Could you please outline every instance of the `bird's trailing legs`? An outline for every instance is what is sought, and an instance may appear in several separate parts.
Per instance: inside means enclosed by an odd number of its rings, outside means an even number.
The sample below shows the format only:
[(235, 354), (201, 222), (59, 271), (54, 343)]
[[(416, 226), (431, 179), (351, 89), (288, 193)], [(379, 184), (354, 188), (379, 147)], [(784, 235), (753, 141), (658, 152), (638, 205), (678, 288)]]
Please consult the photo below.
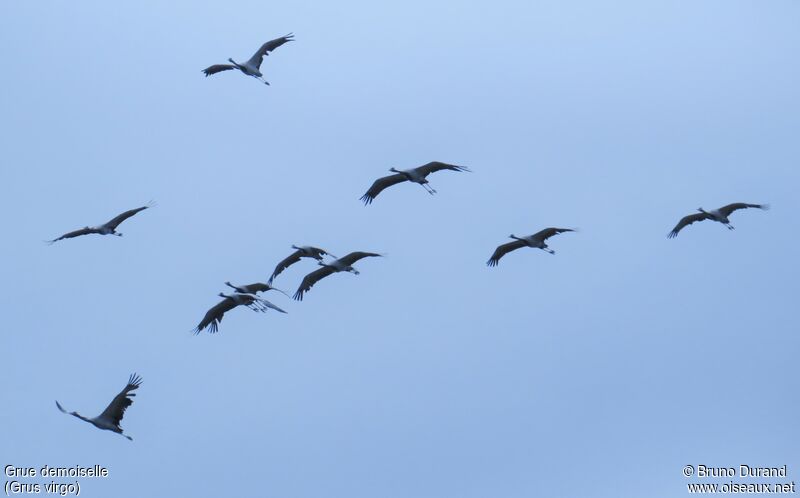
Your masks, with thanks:
[(254, 301), (250, 303), (245, 306), (247, 307), (254, 311), (259, 312), (266, 312), (268, 308), (262, 303), (258, 301)]
[(733, 230), (736, 228), (731, 225), (732, 224), (727, 224), (726, 226), (729, 230)]
[(429, 186), (431, 185), (424, 183), (419, 184), (431, 195), (436, 194), (436, 190)]

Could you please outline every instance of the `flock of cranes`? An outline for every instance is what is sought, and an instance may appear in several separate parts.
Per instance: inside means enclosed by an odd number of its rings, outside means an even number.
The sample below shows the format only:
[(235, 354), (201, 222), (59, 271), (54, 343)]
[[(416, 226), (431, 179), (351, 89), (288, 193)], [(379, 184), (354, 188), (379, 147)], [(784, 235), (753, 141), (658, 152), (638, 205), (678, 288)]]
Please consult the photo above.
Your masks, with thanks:
[[(223, 299), (208, 310), (193, 331), (196, 335), (205, 330), (212, 334), (216, 333), (225, 314), (235, 308), (242, 306), (261, 313), (271, 310), (286, 314), (284, 310), (259, 295), (273, 290), (289, 297), (287, 293), (273, 286), (273, 281), (287, 268), (298, 263), (303, 259), (314, 259), (319, 267), (305, 276), (292, 296), (293, 300), (302, 301), (304, 297), (319, 281), (336, 273), (345, 272), (360, 274), (352, 265), (363, 259), (384, 256), (378, 253), (359, 251), (352, 252), (340, 258), (319, 247), (291, 245), (294, 251), (276, 265), (267, 282), (239, 285), (225, 282), (234, 292), (228, 294), (221, 292), (217, 295)], [(426, 179), (430, 174), (441, 171), (472, 172), (468, 167), (434, 161), (415, 168), (403, 170), (391, 168), (393, 174), (376, 179), (360, 199), (366, 205), (371, 204), (380, 193), (389, 187), (405, 182), (417, 183), (433, 196), (436, 192)], [(119, 424), (126, 410), (132, 403), (133, 392), (141, 385), (141, 378), (133, 373), (125, 387), (99, 416), (92, 418), (85, 417), (75, 412), (68, 412), (56, 401), (59, 410), (92, 424), (99, 429), (109, 430), (132, 440), (130, 436), (124, 434)], [(573, 228), (550, 227), (530, 235), (521, 237), (510, 235), (513, 241), (497, 246), (486, 264), (494, 268), (506, 254), (524, 247), (540, 249), (551, 254), (556, 254), (547, 244), (547, 240), (558, 234), (578, 231)], [(230, 64), (215, 64), (203, 70), (206, 76), (225, 71), (236, 69), (269, 85), (260, 70), (264, 57), (277, 48), (293, 40), (293, 35), (289, 34), (264, 43), (249, 60), (240, 64), (229, 58)], [(698, 221), (711, 220), (724, 224), (728, 229), (733, 230), (729, 217), (734, 211), (750, 208), (766, 210), (770, 206), (763, 204), (733, 203), (711, 211), (699, 208), (697, 213), (683, 217), (669, 233), (667, 238), (675, 238), (683, 228)], [(123, 236), (116, 230), (121, 223), (154, 205), (150, 204), (123, 212), (106, 223), (69, 232), (47, 242), (51, 244), (61, 240), (92, 234)], [(326, 262), (325, 257), (333, 258)]]

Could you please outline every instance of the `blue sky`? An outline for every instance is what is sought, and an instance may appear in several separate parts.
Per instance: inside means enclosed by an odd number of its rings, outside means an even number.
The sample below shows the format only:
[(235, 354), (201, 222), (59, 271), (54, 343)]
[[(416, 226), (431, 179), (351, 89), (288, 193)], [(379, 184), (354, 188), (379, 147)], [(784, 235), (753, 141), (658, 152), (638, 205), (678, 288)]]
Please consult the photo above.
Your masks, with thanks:
[[(499, 2), (135, 2), (5, 2), (0, 5), (0, 52), (5, 63), (2, 103), (2, 219), (7, 236), (0, 249), (4, 317), (0, 454), (4, 466), (105, 465), (111, 478), (81, 480), (83, 496), (465, 497), (594, 496), (682, 496), (685, 492), (684, 464), (786, 466), (796, 480), (798, 428), (797, 222), (800, 7), (795, 1), (619, 1), (612, 3), (581, 1)], [(361, 275), (335, 275), (317, 284), (301, 304), (270, 294), (289, 315), (229, 312), (216, 336), (190, 334), (224, 285), (264, 281), (293, 244), (316, 244), (340, 255), (358, 249), (387, 254), (358, 263)], [(134, 370), (145, 380), (122, 423), (132, 442), (58, 413), (53, 400), (88, 416), (98, 415)], [(430, 177), (436, 197), (409, 183), (388, 189), (367, 208), (358, 199), (376, 177), (435, 160), (470, 166), (474, 173), (439, 172)], [(261, 42), (292, 31), (297, 39), (267, 56), (262, 68), (270, 88), (234, 72), (204, 78), (200, 70), (211, 64), (248, 58)], [(508, 234), (530, 234), (549, 225), (581, 228), (550, 240), (556, 256), (526, 249), (511, 254), (490, 270), (484, 263)], [(771, 203), (773, 210), (734, 213), (735, 232), (710, 222), (692, 225), (671, 241), (665, 235), (683, 215), (737, 201)], [(158, 205), (121, 225), (124, 238), (94, 236), (43, 245), (65, 231), (99, 223), (153, 199)], [(314, 264), (304, 260), (275, 279), (276, 286), (292, 292)]]

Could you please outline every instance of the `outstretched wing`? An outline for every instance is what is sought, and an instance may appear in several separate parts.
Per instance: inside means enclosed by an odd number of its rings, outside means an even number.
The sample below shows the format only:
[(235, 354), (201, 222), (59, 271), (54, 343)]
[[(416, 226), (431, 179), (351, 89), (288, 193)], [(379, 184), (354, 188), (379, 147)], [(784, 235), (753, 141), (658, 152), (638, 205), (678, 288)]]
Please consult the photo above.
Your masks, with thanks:
[(334, 273), (334, 269), (328, 266), (324, 266), (312, 272), (305, 276), (293, 297), (295, 300), (302, 301), (304, 293), (308, 291), (320, 280)]
[(320, 261), (322, 260), (324, 255), (327, 255), (335, 258), (336, 256), (321, 248), (316, 247), (312, 246), (308, 246), (305, 248), (309, 249), (314, 252), (314, 258)]
[(84, 235), (98, 233), (99, 231), (97, 228), (86, 227), (81, 229), (77, 230), (64, 234), (57, 238), (46, 242), (49, 244), (52, 244), (60, 240), (65, 239), (72, 238)]
[(406, 177), (398, 173), (399, 174), (394, 174), (377, 179), (367, 191), (360, 199), (367, 205), (371, 204), (376, 196), (385, 189), (393, 185), (406, 181)]
[(202, 70), (206, 77), (221, 72), (234, 69), (237, 67), (230, 64), (216, 64), (206, 68)]
[(273, 288), (269, 285), (264, 283), (256, 283), (238, 286), (234, 285), (229, 282), (225, 282), (225, 286), (226, 285), (236, 290), (237, 293), (244, 294), (255, 294), (259, 292), (267, 291)]
[(258, 283), (249, 284), (241, 287), (244, 289), (244, 293), (255, 294), (259, 292), (265, 292), (270, 290), (274, 288), (267, 284), (258, 282)]
[(199, 334), (204, 329), (208, 327), (210, 333), (216, 333), (218, 330), (218, 325), (221, 321), (225, 313), (238, 305), (232, 299), (226, 298), (208, 310), (202, 320), (194, 330), (195, 335)]
[(443, 170), (461, 171), (472, 172), (468, 167), (462, 166), (454, 165), (436, 161), (433, 161), (415, 169), (425, 176), (431, 173)]
[(287, 268), (297, 262), (303, 257), (303, 253), (301, 250), (297, 250), (277, 264), (273, 272), (268, 281), (271, 284), (275, 277), (277, 276)]
[(98, 418), (102, 418), (107, 420), (118, 426), (124, 415), (125, 410), (133, 403), (132, 399), (136, 394), (131, 392), (140, 387), (142, 380), (135, 372), (129, 378), (128, 384), (123, 389), (111, 402), (104, 411)]
[(668, 238), (673, 238), (677, 236), (679, 231), (683, 229), (686, 226), (698, 221), (702, 221), (711, 217), (708, 213), (700, 212), (695, 214), (694, 214), (683, 217), (668, 235)]
[(242, 289), (245, 289), (245, 293), (256, 294), (259, 292), (266, 292), (272, 290), (279, 292), (289, 297), (290, 297), (286, 292), (280, 289), (274, 287), (269, 284), (261, 283), (254, 283), (242, 287)]
[(255, 294), (259, 292), (265, 292), (270, 290), (274, 288), (267, 284), (258, 282), (257, 283), (249, 284), (243, 287), (247, 290), (247, 293)]
[(286, 35), (264, 43), (247, 62), (246, 64), (254, 67), (259, 68), (263, 61), (263, 57), (278, 47), (290, 41), (293, 41), (293, 34), (291, 33)]
[(726, 217), (727, 217), (733, 212), (737, 210), (751, 208), (756, 208), (760, 209), (765, 210), (769, 209), (769, 205), (765, 204), (734, 203), (722, 207), (717, 210)]
[(514, 240), (514, 241), (498, 246), (486, 264), (491, 267), (497, 266), (500, 260), (503, 256), (509, 252), (513, 251), (522, 247), (526, 246), (526, 242), (518, 240)]
[(533, 236), (543, 241), (544, 241), (553, 236), (561, 233), (568, 232), (572, 232), (576, 229), (559, 228), (551, 227), (552, 228), (547, 228), (540, 231)]
[(151, 206), (149, 205), (129, 210), (120, 214), (106, 223), (105, 222), (105, 226), (111, 229), (116, 229), (117, 226), (127, 219), (144, 210), (149, 208)]
[(382, 257), (383, 255), (375, 253), (367, 252), (360, 252), (352, 252), (337, 260), (349, 266), (353, 264), (358, 261), (367, 257)]

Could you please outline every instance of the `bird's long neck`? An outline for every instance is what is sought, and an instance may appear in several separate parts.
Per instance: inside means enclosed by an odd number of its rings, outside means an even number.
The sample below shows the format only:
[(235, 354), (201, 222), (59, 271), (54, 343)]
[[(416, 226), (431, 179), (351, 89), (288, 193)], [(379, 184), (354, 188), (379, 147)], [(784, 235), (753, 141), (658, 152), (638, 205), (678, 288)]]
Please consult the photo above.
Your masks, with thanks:
[(398, 170), (398, 169), (393, 167), (389, 170), (395, 173), (399, 174), (405, 177), (407, 180), (412, 178), (412, 175), (407, 171)]
[(698, 211), (702, 213), (708, 214), (707, 210), (706, 212), (701, 206), (699, 209), (698, 207)]
[(516, 240), (524, 240), (519, 237), (518, 237), (513, 234), (512, 233), (509, 237)]
[(86, 417), (83, 416), (76, 412), (71, 412), (70, 414), (84, 421), (89, 422), (91, 423), (92, 421)]
[(231, 58), (228, 59), (230, 63), (237, 67), (240, 67), (240, 64), (236, 62)]

